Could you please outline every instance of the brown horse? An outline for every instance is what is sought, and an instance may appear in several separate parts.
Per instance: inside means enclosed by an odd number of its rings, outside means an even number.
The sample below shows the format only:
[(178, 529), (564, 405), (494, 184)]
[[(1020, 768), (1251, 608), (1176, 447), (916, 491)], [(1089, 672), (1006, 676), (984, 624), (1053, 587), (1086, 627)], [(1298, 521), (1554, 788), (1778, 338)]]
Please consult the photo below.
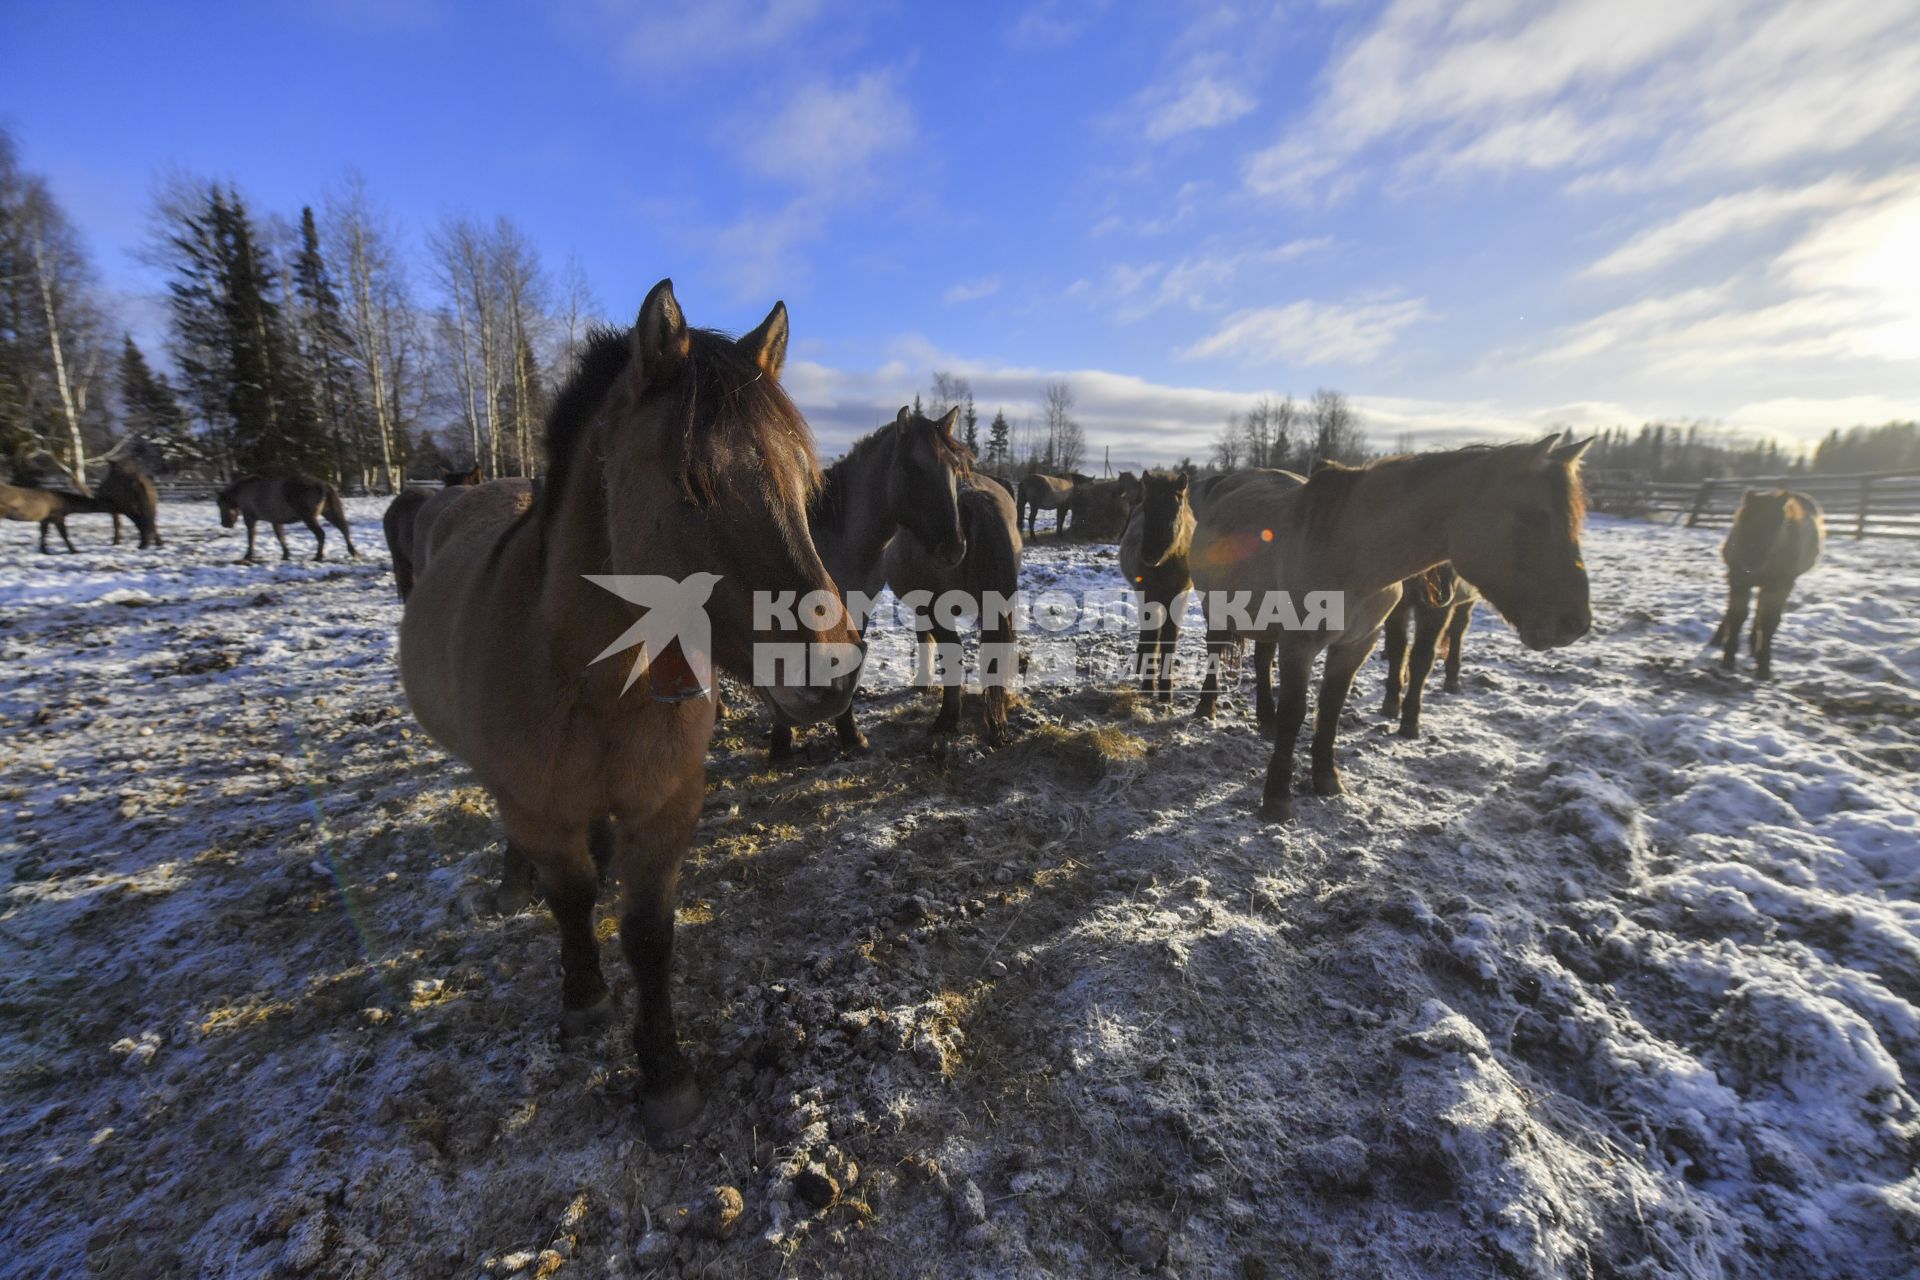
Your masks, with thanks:
[(1757, 587), (1760, 601), (1749, 641), (1759, 679), (1770, 679), (1772, 642), (1786, 600), (1795, 580), (1818, 561), (1823, 547), (1824, 529), (1821, 507), (1807, 494), (1784, 490), (1747, 491), (1721, 551), (1728, 571), (1729, 605), (1711, 643), (1723, 646), (1722, 667), (1734, 670), (1739, 636), (1748, 614), (1750, 596)]
[(1119, 542), (1120, 570), (1141, 596), (1141, 629), (1136, 658), (1143, 691), (1164, 702), (1171, 700), (1174, 664), (1180, 625), (1191, 583), (1188, 558), (1195, 522), (1189, 503), (1189, 478), (1186, 473), (1148, 471), (1142, 481), (1143, 498), (1131, 517)]
[(1201, 515), (1209, 505), (1246, 484), (1259, 480), (1263, 477), (1280, 476), (1288, 477), (1296, 484), (1305, 484), (1306, 477), (1295, 472), (1272, 468), (1247, 468), (1207, 477), (1194, 487), (1189, 500), (1197, 517)]
[[(834, 591), (807, 532), (807, 505), (820, 478), (808, 426), (778, 382), (789, 332), (783, 305), (741, 340), (688, 326), (667, 280), (652, 288), (630, 333), (596, 332), (547, 420), (549, 475), (527, 511), (528, 485), (496, 482), (459, 491), (432, 530), (433, 549), (406, 602), (398, 649), (403, 686), (416, 716), (436, 741), (471, 767), (497, 802), (511, 851), (536, 867), (560, 933), (563, 1032), (577, 1033), (607, 1019), (613, 1009), (594, 929), (596, 878), (588, 832), (614, 818), (613, 868), (623, 887), (619, 936), (639, 993), (632, 1041), (643, 1075), (642, 1118), (653, 1139), (693, 1118), (701, 1095), (678, 1043), (669, 986), (677, 878), (705, 797), (704, 760), (714, 725), (714, 701), (697, 693), (704, 654), (679, 628), (653, 652), (643, 630), (658, 608), (640, 616), (628, 599), (638, 590), (670, 592), (676, 617), (704, 617), (719, 667), (753, 679), (759, 643), (835, 644), (839, 656), (855, 651), (850, 628), (783, 632), (758, 615), (756, 596)], [(852, 676), (812, 682), (788, 665), (765, 694), (799, 724), (838, 716), (852, 695)]]
[(1557, 434), (1536, 443), (1463, 449), (1382, 460), (1359, 469), (1329, 464), (1301, 487), (1276, 490), (1270, 477), (1214, 499), (1199, 516), (1189, 564), (1208, 613), (1210, 659), (1198, 715), (1212, 717), (1218, 692), (1218, 666), (1237, 635), (1274, 645), (1279, 668), (1278, 730), (1263, 792), (1261, 816), (1282, 822), (1292, 817), (1292, 767), (1314, 659), (1327, 651), (1312, 747), (1314, 791), (1323, 796), (1344, 792), (1334, 760), (1336, 729), (1354, 676), (1399, 597), (1401, 582), (1446, 560), (1476, 583), (1531, 649), (1572, 644), (1591, 624), (1587, 577), (1577, 540), (1585, 505), (1575, 465), (1590, 441), (1560, 444)]
[(1091, 482), (1091, 477), (1075, 473), (1065, 476), (1034, 473), (1021, 478), (1017, 488), (1018, 508), (1016, 518), (1017, 525), (1023, 521), (1027, 537), (1035, 537), (1034, 520), (1039, 510), (1059, 511), (1056, 534), (1064, 534), (1076, 486)]
[[(1449, 693), (1459, 693), (1463, 640), (1480, 593), (1446, 563), (1401, 583), (1401, 598), (1386, 618), (1383, 656), (1388, 669), (1382, 715), (1400, 719), (1399, 736), (1417, 738), (1424, 687), (1438, 650), (1445, 653), (1444, 689)], [(1411, 620), (1413, 636), (1409, 654), (1408, 631)]]
[(158, 492), (151, 477), (130, 463), (116, 458), (109, 464), (109, 468), (96, 490), (96, 496), (113, 508), (113, 544), (118, 545), (121, 540), (120, 516), (124, 515), (132, 521), (139, 535), (139, 549), (163, 547), (163, 543), (157, 529)]
[(383, 531), (388, 545), (398, 592), (403, 603), (410, 592), (416, 573), (414, 543), (421, 510), (436, 493), (449, 489), (478, 486), (484, 477), (477, 465), (467, 471), (443, 473), (443, 490), (409, 486), (396, 496), (382, 515)]
[[(920, 644), (938, 645), (948, 658), (957, 658), (960, 637), (951, 624), (970, 614), (981, 623), (982, 734), (991, 747), (1008, 741), (1009, 687), (1017, 669), (1014, 605), (1023, 551), (1016, 508), (1002, 486), (974, 472), (960, 478), (960, 503), (967, 550), (957, 565), (947, 564), (908, 530), (889, 543), (884, 560), (886, 582), (914, 616)], [(936, 735), (958, 733), (962, 698), (960, 671), (954, 661), (944, 683), (941, 708), (932, 727)], [(952, 602), (967, 601), (969, 606), (950, 612), (935, 605), (950, 592)]]
[(283, 525), (296, 522), (306, 525), (316, 538), (315, 561), (324, 560), (325, 533), (319, 521), (322, 516), (343, 534), (350, 557), (358, 558), (339, 493), (332, 484), (301, 473), (280, 478), (244, 477), (216, 494), (222, 528), (232, 528), (237, 520), (244, 519), (247, 531), (247, 549), (239, 563), (255, 562), (255, 524), (263, 519), (270, 524), (281, 548), (283, 561), (291, 558)]
[(1142, 481), (1130, 472), (1122, 472), (1117, 478), (1110, 480), (1093, 480), (1075, 485), (1063, 523), (1070, 521), (1074, 535), (1085, 540), (1114, 540), (1122, 534), (1141, 496)]
[(71, 514), (112, 513), (115, 509), (103, 500), (64, 490), (51, 490), (0, 484), (0, 519), (38, 522), (40, 526), (39, 551), (47, 554), (49, 528), (57, 530), (69, 553), (77, 552), (66, 529), (66, 517)]
[[(809, 528), (822, 561), (856, 616), (851, 620), (857, 629), (865, 626), (864, 612), (884, 584), (883, 553), (898, 531), (907, 530), (945, 566), (958, 564), (966, 549), (959, 506), (958, 480), (971, 470), (966, 451), (951, 434), (960, 414), (957, 407), (937, 422), (902, 406), (895, 421), (856, 442), (847, 455), (829, 467), (809, 510)], [(835, 724), (842, 749), (860, 753), (868, 749), (851, 703)], [(793, 725), (775, 709), (769, 759), (778, 762), (792, 755)]]

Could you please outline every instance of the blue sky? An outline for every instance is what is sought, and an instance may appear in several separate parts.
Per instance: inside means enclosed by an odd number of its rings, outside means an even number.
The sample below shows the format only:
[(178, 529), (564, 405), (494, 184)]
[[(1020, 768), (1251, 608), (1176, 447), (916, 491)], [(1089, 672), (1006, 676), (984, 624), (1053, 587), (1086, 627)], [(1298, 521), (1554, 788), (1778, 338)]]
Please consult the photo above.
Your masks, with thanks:
[(626, 318), (654, 279), (670, 274), (694, 322), (744, 330), (782, 297), (794, 313), (792, 387), (830, 448), (879, 419), (942, 367), (970, 375), (985, 409), (1028, 414), (1048, 376), (1068, 377), (1093, 443), (1131, 461), (1204, 454), (1223, 417), (1258, 394), (1336, 386), (1355, 396), (1380, 446), (1693, 417), (1800, 441), (1833, 426), (1920, 414), (1920, 7), (1905, 0), (1568, 0), (1564, 3), (831, 5), (805, 0), (719, 0), (699, 5), (462, 5), (413, 0), (198, 6), (191, 21), (153, 4), (11, 3), (0, 18), (0, 116), (83, 229), (110, 287), (135, 299), (156, 283), (136, 259), (155, 177), (170, 167), (233, 178), (260, 208), (296, 213), (355, 165), (413, 240), (446, 212), (511, 215), (555, 267), (576, 256), (609, 314)]

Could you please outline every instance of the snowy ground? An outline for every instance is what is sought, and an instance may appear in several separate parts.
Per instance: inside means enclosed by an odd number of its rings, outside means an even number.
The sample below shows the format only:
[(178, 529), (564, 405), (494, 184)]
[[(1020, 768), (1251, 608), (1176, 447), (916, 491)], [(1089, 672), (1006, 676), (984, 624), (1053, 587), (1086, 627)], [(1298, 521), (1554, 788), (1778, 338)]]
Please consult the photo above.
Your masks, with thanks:
[[(1771, 686), (1718, 672), (1702, 651), (1723, 597), (1714, 535), (1596, 518), (1587, 533), (1597, 632), (1569, 650), (1530, 655), (1489, 615), (1470, 634), (1465, 694), (1430, 696), (1423, 740), (1399, 740), (1378, 717), (1379, 666), (1362, 672), (1341, 751), (1350, 796), (1303, 803), (1291, 829), (1253, 820), (1265, 750), (1240, 700), (1212, 727), (1157, 713), (1114, 687), (1044, 689), (1016, 709), (1013, 747), (928, 750), (929, 701), (899, 688), (862, 701), (873, 755), (843, 761), (820, 734), (802, 765), (767, 772), (754, 713), (726, 725), (711, 757), (711, 796), (682, 889), (679, 1009), (708, 1072), (709, 1106), (684, 1147), (659, 1153), (639, 1142), (623, 1034), (559, 1045), (556, 941), (542, 911), (499, 919), (483, 907), (502, 852), (485, 796), (410, 725), (390, 658), (397, 617), (374, 502), (355, 502), (362, 561), (240, 567), (208, 504), (165, 509), (166, 552), (106, 547), (103, 521), (75, 520), (80, 556), (38, 556), (32, 526), (0, 525), (0, 1272), (25, 1275), (975, 1275), (1894, 1276), (1920, 1268), (1920, 796), (1920, 546), (1836, 539), (1782, 623)], [(1028, 554), (1028, 587), (1111, 581), (1111, 551), (1042, 540)], [(1109, 630), (1055, 640), (1105, 660), (1132, 644)], [(625, 972), (606, 921), (608, 975)]]

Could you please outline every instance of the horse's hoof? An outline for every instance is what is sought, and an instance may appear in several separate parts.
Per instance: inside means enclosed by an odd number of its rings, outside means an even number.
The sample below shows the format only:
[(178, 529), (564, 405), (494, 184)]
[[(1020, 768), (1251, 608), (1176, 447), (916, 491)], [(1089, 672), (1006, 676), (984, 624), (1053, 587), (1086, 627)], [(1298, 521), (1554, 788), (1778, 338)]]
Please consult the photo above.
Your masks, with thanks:
[(1293, 806), (1290, 798), (1268, 799), (1263, 801), (1260, 811), (1260, 817), (1263, 822), (1276, 823), (1286, 823), (1293, 820)]
[(691, 1076), (685, 1076), (659, 1091), (644, 1094), (641, 1104), (641, 1118), (645, 1137), (649, 1145), (657, 1147), (676, 1145), (676, 1135), (698, 1116), (703, 1107), (704, 1097)]
[(1388, 700), (1382, 704), (1381, 714), (1384, 719), (1397, 719), (1401, 710), (1401, 706), (1398, 700)]
[(842, 751), (849, 755), (862, 756), (869, 754), (871, 749), (868, 739), (862, 734), (850, 740), (842, 739), (840, 743)]
[(1329, 797), (1345, 794), (1345, 789), (1337, 773), (1330, 773), (1324, 775), (1316, 774), (1313, 781), (1313, 789), (1316, 796)]
[(561, 1032), (563, 1039), (570, 1039), (588, 1034), (606, 1026), (613, 1020), (614, 1008), (611, 993), (605, 993), (590, 1005), (577, 1009), (564, 1009), (561, 1015)]
[(1417, 739), (1420, 735), (1420, 730), (1417, 723), (1402, 723), (1398, 730), (1398, 736), (1408, 739)]
[(1197, 706), (1193, 714), (1195, 720), (1212, 722), (1216, 717), (1216, 710), (1214, 705), (1210, 703), (1203, 703)]
[(1444, 692), (1451, 694), (1459, 693), (1462, 689), (1462, 684), (1460, 680), (1450, 678), (1445, 681), (1443, 685)]

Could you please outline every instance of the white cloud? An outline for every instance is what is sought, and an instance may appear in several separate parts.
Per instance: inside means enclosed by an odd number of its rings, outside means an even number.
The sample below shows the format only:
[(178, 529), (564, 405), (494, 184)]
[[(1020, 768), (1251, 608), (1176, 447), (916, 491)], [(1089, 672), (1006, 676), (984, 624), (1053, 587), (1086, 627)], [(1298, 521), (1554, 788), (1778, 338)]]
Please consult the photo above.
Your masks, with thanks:
[(1737, 232), (1763, 227), (1812, 210), (1826, 212), (1760, 269), (1750, 268), (1725, 281), (1637, 299), (1563, 330), (1555, 344), (1534, 357), (1540, 363), (1565, 365), (1606, 356), (1629, 360), (1640, 373), (1725, 378), (1743, 371), (1789, 376), (1834, 377), (1837, 361), (1906, 370), (1920, 350), (1920, 174), (1907, 173), (1869, 184), (1839, 179), (1792, 190), (1767, 188), (1714, 200), (1650, 231), (1595, 264), (1588, 273), (1614, 277), (1665, 266)]
[(997, 294), (1003, 285), (999, 276), (990, 276), (978, 280), (957, 282), (945, 291), (942, 299), (949, 304), (959, 304), (983, 299)]
[(823, 82), (803, 86), (785, 97), (781, 107), (770, 119), (757, 117), (743, 126), (743, 158), (757, 173), (825, 194), (868, 179), (876, 159), (905, 148), (917, 134), (913, 112), (890, 73), (877, 71), (861, 74), (841, 86)]
[(1838, 156), (1911, 125), (1920, 110), (1920, 27), (1908, 5), (1877, 0), (1573, 0), (1553, 6), (1501, 3), (1456, 6), (1400, 0), (1324, 69), (1315, 103), (1304, 118), (1246, 164), (1245, 181), (1255, 192), (1306, 201), (1334, 199), (1381, 166), (1405, 181), (1519, 168), (1567, 171), (1579, 182), (1624, 186), (1651, 184), (1701, 172), (1751, 172), (1809, 156)]
[(1586, 268), (1586, 276), (1613, 277), (1650, 272), (1736, 236), (1764, 230), (1802, 214), (1835, 208), (1857, 200), (1874, 188), (1852, 178), (1837, 177), (1796, 188), (1763, 187), (1721, 196), (1643, 232)]
[(652, 76), (681, 74), (748, 55), (769, 52), (784, 46), (822, 16), (822, 0), (709, 0), (693, 5), (636, 5), (618, 0), (605, 0), (572, 18), (581, 33), (598, 41), (610, 41), (627, 69)]
[(1230, 357), (1252, 364), (1288, 363), (1305, 366), (1370, 362), (1383, 353), (1402, 330), (1429, 315), (1423, 299), (1405, 299), (1344, 304), (1302, 300), (1282, 306), (1255, 309), (1234, 314), (1216, 332), (1177, 353), (1187, 359)]
[(1179, 306), (1195, 312), (1218, 311), (1229, 305), (1226, 295), (1261, 283), (1263, 270), (1326, 252), (1335, 244), (1330, 236), (1299, 238), (1271, 248), (1191, 255), (1171, 263), (1111, 264), (1104, 288), (1097, 288), (1087, 281), (1077, 281), (1068, 294), (1113, 305), (1116, 318), (1125, 323), (1136, 322), (1161, 309)]
[[(1116, 468), (1172, 463), (1184, 457), (1206, 458), (1228, 415), (1244, 413), (1259, 397), (1284, 395), (1288, 389), (1272, 387), (1232, 391), (1200, 386), (1166, 384), (1104, 370), (1001, 365), (955, 355), (917, 337), (896, 342), (890, 360), (875, 369), (850, 370), (798, 359), (789, 362), (785, 383), (818, 435), (823, 456), (839, 455), (858, 437), (889, 420), (938, 367), (968, 378), (984, 418), (1003, 408), (1014, 424), (1039, 420), (1046, 383), (1064, 379), (1074, 391), (1076, 415), (1086, 429), (1091, 450), (1097, 458), (1110, 449)], [(1456, 399), (1367, 394), (1363, 389), (1349, 397), (1375, 450), (1392, 451), (1533, 438), (1563, 427), (1584, 434), (1612, 427), (1702, 417), (1694, 404), (1595, 400), (1524, 402), (1498, 398)], [(1864, 394), (1829, 397), (1811, 396), (1755, 402), (1718, 417), (1720, 429), (1735, 435), (1766, 434), (1804, 445), (1833, 427), (1920, 417), (1920, 400)]]
[(1217, 127), (1241, 118), (1253, 110), (1257, 104), (1251, 96), (1233, 85), (1215, 80), (1211, 74), (1200, 74), (1179, 87), (1175, 93), (1151, 107), (1145, 130), (1146, 135), (1151, 141), (1162, 142), (1189, 132)]

